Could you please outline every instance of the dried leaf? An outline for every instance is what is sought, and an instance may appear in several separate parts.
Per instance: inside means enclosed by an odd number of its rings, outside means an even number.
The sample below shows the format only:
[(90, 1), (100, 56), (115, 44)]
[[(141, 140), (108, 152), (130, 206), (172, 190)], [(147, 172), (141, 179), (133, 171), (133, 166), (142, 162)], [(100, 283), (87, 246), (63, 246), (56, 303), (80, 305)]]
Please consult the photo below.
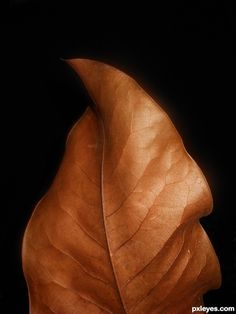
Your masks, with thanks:
[(95, 104), (94, 108), (88, 108), (69, 134), (64, 158), (57, 175), (48, 192), (36, 207), (25, 232), (23, 247), (23, 266), (29, 290), (31, 314), (46, 313), (70, 314), (87, 313), (191, 313), (191, 306), (202, 305), (202, 296), (208, 289), (217, 288), (220, 284), (220, 272), (218, 262), (208, 237), (199, 223), (199, 218), (210, 213), (212, 206), (212, 197), (205, 178), (196, 164), (186, 151), (179, 135), (166, 113), (143, 90), (135, 81), (125, 74), (107, 65), (89, 60), (75, 59), (68, 61), (82, 79)]

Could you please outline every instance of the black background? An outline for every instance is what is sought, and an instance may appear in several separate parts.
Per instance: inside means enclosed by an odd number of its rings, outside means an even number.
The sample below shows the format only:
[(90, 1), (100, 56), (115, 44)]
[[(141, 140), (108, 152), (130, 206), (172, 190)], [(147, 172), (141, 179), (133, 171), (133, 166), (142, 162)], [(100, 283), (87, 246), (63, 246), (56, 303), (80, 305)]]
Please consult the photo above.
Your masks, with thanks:
[(0, 313), (28, 313), (27, 289), (22, 275), (20, 255), (23, 232), (35, 204), (48, 188), (56, 172), (62, 156), (67, 133), (73, 124), (91, 101), (74, 73), (60, 58), (83, 57), (97, 59), (117, 67), (134, 77), (154, 98), (159, 100), (170, 116), (183, 138), (187, 149), (203, 170), (211, 187), (214, 199), (214, 214), (201, 220), (220, 259), (223, 277), (222, 287), (218, 290), (209, 292), (204, 298), (207, 306), (236, 306), (235, 245), (236, 241), (235, 222), (233, 215), (235, 208), (235, 197), (233, 175), (235, 161), (233, 150), (235, 143), (234, 132), (236, 119), (233, 113), (234, 99), (232, 91), (233, 64), (232, 47), (234, 36), (231, 2), (223, 0), (219, 6), (215, 1), (194, 2), (188, 1), (162, 5), (157, 0), (157, 7), (151, 7), (149, 3), (135, 4), (129, 9), (121, 3), (111, 2), (105, 10), (88, 1), (86, 5), (78, 2), (76, 6), (71, 3), (24, 1), (10, 1), (1, 13), (1, 60), (1, 144), (3, 161), (1, 163), (1, 179), (3, 195), (1, 199), (1, 224)]

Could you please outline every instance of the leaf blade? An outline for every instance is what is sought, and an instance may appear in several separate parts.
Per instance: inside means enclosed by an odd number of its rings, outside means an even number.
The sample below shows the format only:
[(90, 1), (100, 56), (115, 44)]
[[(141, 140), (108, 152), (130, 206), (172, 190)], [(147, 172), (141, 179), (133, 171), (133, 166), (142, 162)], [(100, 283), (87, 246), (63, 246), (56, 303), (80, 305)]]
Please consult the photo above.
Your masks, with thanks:
[[(83, 228), (70, 229), (70, 222), (59, 242), (67, 249), (73, 249), (69, 253), (74, 253), (90, 275), (90, 280), (81, 273), (79, 277), (81, 282), (75, 286), (75, 291), (82, 291), (88, 300), (93, 300), (98, 307), (87, 313), (96, 313), (102, 310), (112, 313), (159, 313), (186, 312), (201, 302), (202, 294), (209, 289), (218, 287), (220, 283), (219, 264), (209, 241), (199, 222), (200, 217), (209, 213), (212, 207), (212, 197), (205, 178), (199, 168), (186, 151), (181, 138), (167, 115), (161, 108), (135, 81), (125, 74), (107, 65), (91, 60), (74, 59), (69, 62), (82, 79), (95, 104), (95, 112), (90, 109), (86, 113), (90, 117), (85, 124), (81, 120), (79, 125), (84, 131), (78, 135), (76, 127), (71, 134), (73, 145), (67, 151), (62, 165), (49, 193), (51, 201), (56, 197), (64, 200), (58, 203), (54, 200), (49, 221), (56, 215), (58, 221), (67, 221), (56, 211), (60, 207), (65, 210), (73, 208), (72, 217), (78, 219)], [(53, 278), (63, 276), (65, 282), (75, 276), (76, 270), (64, 262), (61, 270), (53, 273)], [(55, 256), (43, 267), (48, 271), (51, 262), (57, 268), (53, 261)], [(74, 243), (79, 243), (84, 250), (77, 248)], [(31, 237), (29, 227), (25, 237)], [(97, 283), (99, 278), (103, 282), (103, 286)], [(51, 238), (51, 243), (55, 238), (55, 231)], [(31, 287), (32, 291), (35, 284), (32, 280)]]

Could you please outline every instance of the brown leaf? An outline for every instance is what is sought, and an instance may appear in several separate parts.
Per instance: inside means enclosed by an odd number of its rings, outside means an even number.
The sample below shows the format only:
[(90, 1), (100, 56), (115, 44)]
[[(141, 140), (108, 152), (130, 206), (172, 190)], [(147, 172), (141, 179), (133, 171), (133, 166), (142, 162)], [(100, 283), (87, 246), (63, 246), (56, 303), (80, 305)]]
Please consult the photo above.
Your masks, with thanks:
[(68, 314), (89, 313), (191, 313), (191, 306), (202, 305), (202, 295), (208, 290), (220, 286), (220, 274), (219, 265), (213, 249), (206, 234), (199, 223), (199, 218), (210, 213), (212, 206), (212, 197), (205, 178), (196, 164), (186, 151), (180, 137), (166, 113), (143, 90), (135, 81), (125, 74), (107, 65), (89, 60), (76, 59), (68, 61), (82, 79), (95, 104), (94, 108), (88, 108), (69, 134), (64, 159), (50, 189), (36, 207), (25, 232), (23, 247), (23, 266), (29, 290), (31, 314), (46, 313)]

